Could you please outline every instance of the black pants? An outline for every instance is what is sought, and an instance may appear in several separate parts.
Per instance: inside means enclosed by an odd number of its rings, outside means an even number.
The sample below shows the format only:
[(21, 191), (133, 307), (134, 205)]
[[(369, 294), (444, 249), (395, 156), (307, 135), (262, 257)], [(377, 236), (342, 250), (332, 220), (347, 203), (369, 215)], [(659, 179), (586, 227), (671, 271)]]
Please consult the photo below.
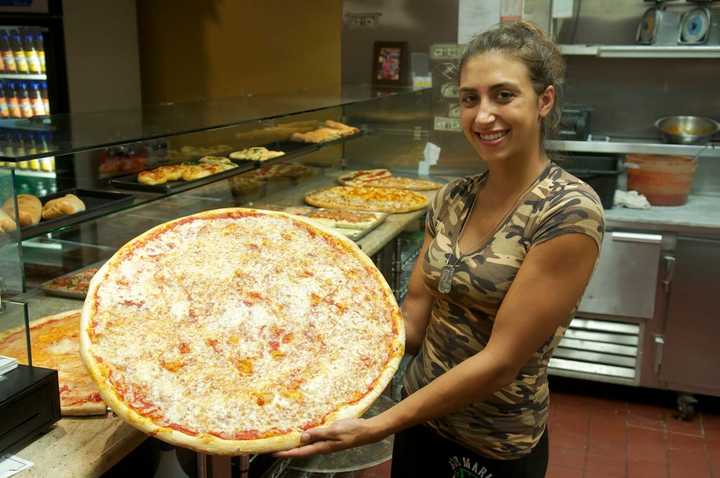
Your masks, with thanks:
[(392, 463), (392, 478), (544, 478), (548, 462), (548, 438), (546, 430), (536, 446), (529, 455), (513, 460), (498, 460), (485, 457), (467, 449), (460, 445), (439, 435), (428, 427), (421, 425), (410, 428), (395, 435)]

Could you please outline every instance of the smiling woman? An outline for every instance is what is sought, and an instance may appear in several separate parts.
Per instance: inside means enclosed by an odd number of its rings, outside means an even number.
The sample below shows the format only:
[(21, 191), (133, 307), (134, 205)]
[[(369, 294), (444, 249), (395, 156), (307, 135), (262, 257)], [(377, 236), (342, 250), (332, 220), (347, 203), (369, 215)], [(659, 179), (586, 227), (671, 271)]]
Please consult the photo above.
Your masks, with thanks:
[(564, 69), (559, 51), (536, 26), (523, 22), (502, 25), (476, 37), (467, 48), (460, 69), (460, 101), (462, 129), (468, 141), (488, 167), (485, 173), (457, 179), (438, 191), (427, 217), (424, 242), (411, 276), (409, 290), (402, 308), (406, 332), (406, 351), (415, 355), (406, 372), (403, 401), (371, 419), (343, 421), (304, 433), (303, 447), (282, 454), (287, 457), (330, 452), (375, 441), (395, 432), (392, 477), (430, 476), (435, 477), (483, 476), (544, 477), (548, 459), (548, 361), (571, 319), (597, 259), (603, 232), (603, 209), (593, 189), (548, 160), (541, 140), (555, 120), (556, 101)]

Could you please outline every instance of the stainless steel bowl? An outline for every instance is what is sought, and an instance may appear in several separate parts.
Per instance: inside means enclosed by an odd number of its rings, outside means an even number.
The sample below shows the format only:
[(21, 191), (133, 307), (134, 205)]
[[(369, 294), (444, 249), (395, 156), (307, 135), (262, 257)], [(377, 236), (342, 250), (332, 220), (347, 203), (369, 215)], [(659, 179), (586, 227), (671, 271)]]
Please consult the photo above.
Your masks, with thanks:
[(708, 118), (696, 116), (669, 116), (658, 119), (655, 123), (655, 126), (661, 133), (665, 142), (677, 144), (702, 144), (710, 141), (713, 135), (720, 131), (720, 123)]

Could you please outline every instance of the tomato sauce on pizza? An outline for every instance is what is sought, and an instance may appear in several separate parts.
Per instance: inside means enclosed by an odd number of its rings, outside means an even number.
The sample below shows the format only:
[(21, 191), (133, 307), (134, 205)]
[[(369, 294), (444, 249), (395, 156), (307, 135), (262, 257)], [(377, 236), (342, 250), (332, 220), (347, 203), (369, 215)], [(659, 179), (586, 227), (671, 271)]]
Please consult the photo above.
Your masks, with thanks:
[(213, 454), (232, 454), (280, 450), (297, 446), (303, 430), (363, 413), (389, 383), (403, 354), (405, 328), (391, 290), (370, 259), (346, 238), (297, 217), (278, 212), (246, 209), (225, 209), (188, 216), (156, 227), (124, 246), (103, 266), (92, 281), (84, 307), (81, 331), (82, 356), (106, 401), (117, 414), (136, 427), (172, 443)]

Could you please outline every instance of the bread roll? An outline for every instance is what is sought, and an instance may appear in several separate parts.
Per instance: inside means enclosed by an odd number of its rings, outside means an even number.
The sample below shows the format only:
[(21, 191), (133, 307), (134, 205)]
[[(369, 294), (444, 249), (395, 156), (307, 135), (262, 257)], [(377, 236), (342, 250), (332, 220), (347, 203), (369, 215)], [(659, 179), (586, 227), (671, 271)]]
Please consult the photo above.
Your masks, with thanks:
[(53, 219), (60, 217), (77, 213), (85, 210), (85, 203), (75, 195), (71, 194), (68, 194), (63, 197), (51, 200), (44, 205), (42, 209), (42, 218), (46, 220)]
[[(28, 194), (17, 194), (18, 214), (18, 219), (20, 227), (25, 227), (37, 224), (40, 220), (42, 212), (42, 205), (39, 199), (35, 196)], [(14, 205), (13, 198), (10, 198), (5, 201), (2, 208), (6, 214), (12, 218), (15, 216), (14, 211)]]
[(16, 223), (4, 210), (0, 209), (0, 233), (8, 233), (16, 230)]

